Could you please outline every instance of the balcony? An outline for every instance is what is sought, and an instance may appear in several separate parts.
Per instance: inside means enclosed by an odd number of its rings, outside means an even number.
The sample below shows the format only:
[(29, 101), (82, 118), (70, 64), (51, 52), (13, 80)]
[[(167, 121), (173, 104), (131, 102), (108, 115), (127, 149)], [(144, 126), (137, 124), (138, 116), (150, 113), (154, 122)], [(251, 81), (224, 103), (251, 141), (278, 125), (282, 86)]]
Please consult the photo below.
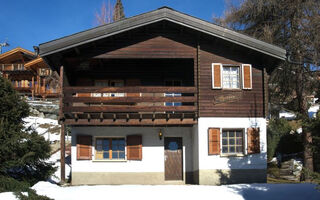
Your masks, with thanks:
[(144, 125), (151, 126), (174, 125), (192, 125), (197, 123), (196, 87), (187, 87), (137, 86), (133, 87), (128, 86), (124, 87), (78, 87), (64, 87), (63, 92), (64, 95), (63, 100), (62, 111), (64, 115), (63, 119), (67, 125), (113, 125), (117, 126), (122, 125)]
[(1, 71), (24, 71), (25, 69), (23, 64), (1, 64), (0, 67)]

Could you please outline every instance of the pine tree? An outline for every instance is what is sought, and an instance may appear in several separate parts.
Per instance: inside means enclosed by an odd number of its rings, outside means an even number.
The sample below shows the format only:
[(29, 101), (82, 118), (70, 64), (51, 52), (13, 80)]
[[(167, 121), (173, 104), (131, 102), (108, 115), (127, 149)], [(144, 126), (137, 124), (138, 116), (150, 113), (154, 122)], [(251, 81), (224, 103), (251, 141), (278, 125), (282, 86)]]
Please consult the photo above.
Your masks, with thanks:
[[(223, 25), (265, 41), (284, 47), (291, 55), (289, 60), (285, 62), (273, 73), (270, 81), (273, 86), (271, 94), (271, 102), (278, 104), (286, 103), (287, 108), (297, 113), (298, 118), (306, 122), (309, 120), (308, 113), (308, 101), (307, 97), (312, 94), (318, 81), (319, 81), (315, 76), (314, 70), (319, 69), (320, 61), (320, 34), (318, 33), (320, 29), (320, 1), (316, 0), (294, 0), (290, 1), (284, 0), (244, 0), (237, 4), (230, 3), (224, 17), (214, 20)], [(304, 145), (304, 166), (311, 171), (313, 171), (312, 135), (303, 125)]]
[(47, 163), (44, 161), (50, 157), (50, 147), (49, 142), (32, 130), (25, 130), (23, 123), (23, 119), (29, 115), (29, 107), (27, 103), (21, 99), (17, 93), (12, 87), (9, 81), (0, 76), (0, 151), (0, 176), (8, 177), (12, 177), (20, 181), (25, 181), (31, 184), (33, 184), (40, 180), (46, 180), (54, 171), (52, 164)]
[(125, 18), (124, 10), (121, 0), (117, 0), (117, 1), (114, 8), (113, 16), (113, 20), (114, 22), (122, 19)]

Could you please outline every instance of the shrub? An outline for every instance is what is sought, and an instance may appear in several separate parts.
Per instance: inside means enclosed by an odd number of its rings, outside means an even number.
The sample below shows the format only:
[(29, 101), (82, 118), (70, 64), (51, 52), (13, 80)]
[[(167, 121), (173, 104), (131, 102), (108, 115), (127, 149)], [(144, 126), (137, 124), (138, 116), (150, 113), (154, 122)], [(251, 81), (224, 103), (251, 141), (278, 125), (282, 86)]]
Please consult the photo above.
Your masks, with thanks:
[(282, 136), (283, 136), (290, 133), (291, 129), (292, 129), (290, 125), (286, 119), (271, 119), (269, 122), (267, 129), (267, 152), (268, 160), (270, 160), (274, 157), (278, 146)]

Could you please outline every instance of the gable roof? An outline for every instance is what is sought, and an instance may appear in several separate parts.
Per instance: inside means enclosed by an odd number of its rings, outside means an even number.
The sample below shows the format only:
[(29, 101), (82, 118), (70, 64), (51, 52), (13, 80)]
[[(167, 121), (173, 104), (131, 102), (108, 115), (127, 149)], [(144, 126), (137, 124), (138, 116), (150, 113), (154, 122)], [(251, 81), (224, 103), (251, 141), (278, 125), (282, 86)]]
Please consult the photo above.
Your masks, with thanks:
[(29, 68), (35, 70), (38, 68), (48, 68), (48, 66), (45, 62), (41, 57), (37, 57), (37, 58), (26, 63), (24, 66), (29, 69)]
[(18, 48), (15, 48), (11, 50), (4, 53), (0, 54), (0, 60), (5, 59), (3, 58), (7, 58), (18, 53), (20, 53), (24, 54), (28, 56), (34, 57), (35, 55), (35, 53), (20, 47), (16, 47)]
[(286, 50), (277, 46), (273, 45), (237, 32), (214, 24), (177, 11), (167, 7), (163, 7), (156, 10), (146, 13), (112, 23), (104, 25), (81, 32), (68, 36), (45, 43), (40, 44), (40, 56), (46, 56), (52, 54), (98, 40), (143, 26), (161, 21), (166, 20), (213, 36), (260, 52), (282, 60), (286, 60)]

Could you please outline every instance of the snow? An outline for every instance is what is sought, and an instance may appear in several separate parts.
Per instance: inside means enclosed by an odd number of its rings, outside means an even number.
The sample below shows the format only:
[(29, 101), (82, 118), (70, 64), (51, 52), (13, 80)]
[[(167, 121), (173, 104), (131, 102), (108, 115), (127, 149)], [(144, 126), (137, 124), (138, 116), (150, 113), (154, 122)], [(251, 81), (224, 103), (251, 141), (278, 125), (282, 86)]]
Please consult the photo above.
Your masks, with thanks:
[[(102, 198), (107, 196), (110, 199), (142, 199), (140, 200), (148, 199), (159, 200), (176, 198), (183, 199), (198, 199), (202, 197), (213, 197), (209, 199), (222, 200), (228, 199), (237, 200), (257, 200), (255, 199), (264, 200), (282, 200), (286, 199), (295, 200), (300, 200), (304, 199), (313, 200), (320, 200), (320, 191), (316, 189), (316, 185), (312, 184), (241, 184), (217, 186), (182, 185), (117, 185), (81, 186), (62, 187), (48, 182), (39, 182), (31, 188), (36, 190), (37, 194), (47, 196), (56, 200), (86, 200), (92, 198)], [(12, 193), (8, 192), (4, 193), (0, 193), (0, 200), (10, 200), (16, 199)]]
[(16, 198), (14, 194), (12, 193), (14, 192), (3, 192), (5, 193), (0, 193), (0, 200), (16, 200), (19, 198)]
[[(57, 153), (52, 154), (48, 162), (52, 162), (56, 164), (53, 166), (57, 167), (57, 168), (56, 172), (52, 175), (51, 180), (52, 181), (58, 183), (59, 183), (61, 179), (60, 172), (60, 158), (61, 156), (60, 151), (55, 152)], [(65, 178), (68, 179), (70, 178), (71, 170), (71, 166), (70, 159), (66, 153), (65, 158), (66, 158), (65, 171)]]
[[(316, 185), (312, 184), (241, 184), (217, 186), (189, 185), (110, 185), (88, 186), (77, 186), (63, 187), (47, 182), (39, 182), (31, 188), (36, 190), (37, 194), (47, 196), (56, 200), (85, 200), (95, 198), (103, 198), (108, 197), (108, 199), (142, 199), (140, 200), (148, 199), (159, 200), (176, 198), (181, 199), (197, 199), (207, 197), (208, 199), (223, 200), (229, 199), (234, 200), (257, 200), (282, 200), (286, 199), (295, 200), (300, 200), (304, 199), (313, 200), (320, 200), (320, 191), (316, 189)], [(0, 199), (12, 199), (12, 193), (0, 193)]]
[(316, 116), (316, 114), (320, 107), (319, 105), (314, 105), (310, 107), (308, 111), (309, 117), (311, 118), (315, 118)]
[[(51, 134), (50, 129), (61, 126), (58, 124), (58, 120), (53, 120), (53, 119), (38, 117), (30, 116), (23, 119), (25, 128), (29, 128), (30, 127), (35, 130), (38, 134), (43, 136), (45, 139), (50, 141), (51, 142), (60, 141), (60, 131), (59, 129), (59, 133), (52, 133)], [(71, 136), (66, 136), (66, 140), (69, 141), (71, 140)], [(42, 125), (47, 125), (48, 128), (43, 128), (39, 127)]]
[(297, 116), (293, 113), (288, 111), (282, 110), (279, 112), (279, 118), (291, 119), (295, 119), (296, 117)]
[[(279, 113), (279, 118), (283, 118), (287, 119), (292, 120), (296, 118), (296, 115), (292, 112), (284, 110), (281, 110)], [(308, 110), (308, 114), (310, 118), (312, 118), (316, 117), (316, 114), (319, 109), (320, 109), (320, 105), (315, 105), (311, 106)]]

